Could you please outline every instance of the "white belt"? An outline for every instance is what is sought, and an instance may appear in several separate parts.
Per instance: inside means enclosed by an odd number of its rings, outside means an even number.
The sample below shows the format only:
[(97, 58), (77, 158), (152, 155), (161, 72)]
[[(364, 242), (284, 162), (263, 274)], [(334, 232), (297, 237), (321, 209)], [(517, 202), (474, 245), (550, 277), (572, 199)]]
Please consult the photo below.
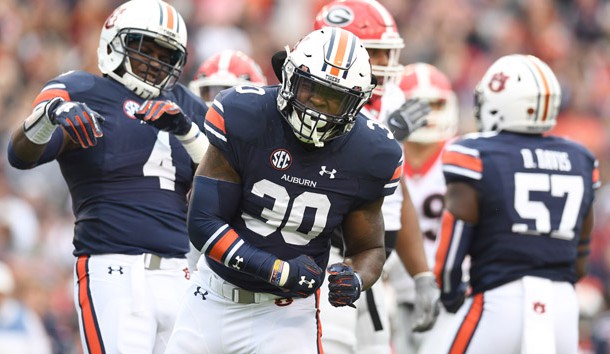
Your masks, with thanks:
[(226, 281), (210, 271), (209, 282), (210, 289), (214, 292), (236, 303), (245, 304), (261, 303), (263, 302), (272, 301), (283, 297), (268, 293), (256, 292), (252, 292), (238, 287)]

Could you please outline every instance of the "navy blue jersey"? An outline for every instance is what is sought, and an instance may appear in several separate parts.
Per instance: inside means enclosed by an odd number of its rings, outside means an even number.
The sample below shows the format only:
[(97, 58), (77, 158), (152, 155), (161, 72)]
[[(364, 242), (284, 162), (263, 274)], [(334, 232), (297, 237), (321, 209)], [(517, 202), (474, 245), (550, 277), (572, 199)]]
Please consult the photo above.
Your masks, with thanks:
[[(481, 292), (509, 282), (527, 275), (542, 277), (557, 281), (575, 282), (577, 278), (575, 268), (579, 238), (584, 220), (592, 205), (595, 189), (600, 185), (596, 158), (581, 145), (558, 137), (545, 137), (502, 132), (492, 133), (472, 134), (448, 146), (443, 157), (443, 169), (447, 183), (465, 182), (477, 189), (479, 196), (479, 222), (475, 227), (471, 245), (467, 251), (471, 257), (470, 282), (474, 292)], [(457, 259), (463, 259), (463, 255), (457, 255)]]
[[(206, 118), (206, 133), (211, 144), (220, 149), (233, 168), (240, 174), (242, 181), (242, 199), (239, 213), (231, 221), (231, 226), (247, 242), (284, 260), (291, 259), (303, 254), (311, 256), (324, 269), (328, 261), (331, 232), (340, 226), (346, 214), (362, 205), (393, 193), (398, 185), (402, 162), (402, 149), (385, 128), (359, 115), (352, 130), (346, 135), (326, 143), (324, 148), (315, 148), (298, 141), (291, 128), (275, 106), (279, 86), (258, 88), (243, 86), (223, 91), (217, 97)], [(278, 292), (278, 288), (210, 260), (211, 268), (227, 280), (248, 290)]]
[[(186, 226), (186, 196), (193, 179), (194, 167), (188, 154), (179, 141), (172, 135), (136, 119), (133, 114), (144, 100), (116, 81), (84, 72), (69, 72), (48, 82), (38, 97), (36, 103), (59, 95), (67, 100), (84, 103), (106, 119), (100, 124), (104, 135), (93, 148), (65, 151), (56, 157), (71, 194), (75, 218), (74, 255), (113, 253), (128, 254), (152, 253), (169, 257), (184, 256), (189, 248)], [(173, 100), (203, 131), (203, 121), (208, 108), (182, 85), (177, 85), (172, 91), (162, 94), (157, 100)], [(51, 139), (64, 139), (58, 129)]]

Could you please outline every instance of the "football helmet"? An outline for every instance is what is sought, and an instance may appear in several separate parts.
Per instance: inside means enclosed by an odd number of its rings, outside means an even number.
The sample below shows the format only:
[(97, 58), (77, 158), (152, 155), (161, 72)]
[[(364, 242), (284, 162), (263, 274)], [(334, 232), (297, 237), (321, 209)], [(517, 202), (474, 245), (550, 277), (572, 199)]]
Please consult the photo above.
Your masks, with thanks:
[(428, 103), (432, 110), (427, 116), (427, 125), (416, 130), (408, 136), (408, 141), (423, 143), (429, 143), (447, 140), (452, 137), (457, 133), (458, 123), (458, 106), (456, 94), (452, 89), (451, 83), (447, 76), (435, 67), (426, 63), (416, 63), (405, 66), (399, 86), (404, 94), (406, 99), (417, 98)]
[(259, 65), (252, 59), (241, 51), (231, 50), (225, 50), (206, 60), (201, 64), (196, 73), (193, 80), (189, 83), (189, 87), (192, 92), (199, 96), (210, 106), (214, 98), (221, 90), (240, 85), (247, 85), (260, 86), (267, 85), (267, 81)]
[(503, 130), (521, 133), (536, 134), (548, 131), (555, 125), (561, 102), (561, 89), (558, 80), (547, 64), (534, 56), (528, 55), (513, 54), (502, 57), (491, 65), (475, 88), (475, 95), (474, 114), (480, 131), (498, 131)]
[[(111, 77), (144, 99), (154, 98), (160, 95), (161, 91), (172, 89), (178, 81), (186, 61), (187, 55), (187, 30), (184, 20), (174, 7), (160, 0), (131, 0), (118, 7), (106, 20), (102, 28), (97, 52), (98, 56), (98, 65), (102, 73)], [(149, 49), (152, 44), (160, 47), (167, 52), (161, 55)]]
[(281, 70), (282, 75), (281, 86), (277, 100), (278, 108), (293, 129), (296, 136), (303, 142), (323, 148), (325, 142), (348, 133), (354, 125), (357, 114), (370, 97), (375, 86), (372, 76), (368, 53), (358, 38), (350, 32), (339, 28), (328, 27), (323, 29), (314, 31), (301, 39), (291, 51), (287, 51)]
[(377, 95), (383, 95), (385, 83), (391, 82), (398, 84), (403, 69), (399, 62), (400, 51), (404, 46), (404, 42), (399, 33), (394, 18), (385, 7), (375, 0), (336, 0), (326, 5), (318, 12), (314, 24), (314, 29), (320, 29), (327, 26), (340, 27), (358, 36), (367, 50), (381, 49), (389, 52), (387, 65), (372, 65), (372, 73), (380, 80), (373, 93)]

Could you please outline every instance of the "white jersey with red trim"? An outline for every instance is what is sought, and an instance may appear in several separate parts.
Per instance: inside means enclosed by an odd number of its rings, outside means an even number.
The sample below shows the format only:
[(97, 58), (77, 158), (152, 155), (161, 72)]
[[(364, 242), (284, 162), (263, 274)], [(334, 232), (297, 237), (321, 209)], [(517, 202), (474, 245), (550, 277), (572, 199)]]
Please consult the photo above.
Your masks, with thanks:
[[(442, 168), (441, 154), (443, 150), (444, 142), (436, 154), (425, 163), (421, 169), (415, 171), (405, 160), (403, 173), (412, 202), (417, 212), (421, 230), (424, 237), (424, 247), (428, 264), (432, 268), (434, 260), (436, 234), (440, 225), (440, 220), (444, 203), (443, 197), (446, 189)], [(394, 252), (388, 259), (384, 269), (388, 275), (388, 279), (395, 292), (397, 303), (413, 303), (415, 296), (415, 290), (413, 280), (404, 267), (398, 256)]]
[[(379, 104), (372, 106), (368, 104), (364, 106), (361, 112), (369, 119), (375, 120), (384, 123), (388, 114), (400, 107), (405, 101), (404, 95), (397, 85), (389, 84), (385, 86), (385, 92), (381, 99)], [(398, 231), (401, 227), (401, 211), (403, 196), (401, 188), (397, 188), (392, 195), (385, 197), (382, 209), (386, 231)]]

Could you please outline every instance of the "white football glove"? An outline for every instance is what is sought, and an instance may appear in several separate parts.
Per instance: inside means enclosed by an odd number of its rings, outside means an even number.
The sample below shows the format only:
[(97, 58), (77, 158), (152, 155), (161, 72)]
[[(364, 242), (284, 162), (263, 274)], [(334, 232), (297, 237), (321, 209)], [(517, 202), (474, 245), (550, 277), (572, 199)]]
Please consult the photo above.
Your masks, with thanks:
[(416, 293), (415, 298), (415, 310), (414, 308), (415, 320), (412, 329), (415, 332), (421, 332), (426, 331), (433, 327), (439, 313), (440, 307), (439, 299), (440, 297), (440, 291), (437, 285), (436, 280), (432, 272), (423, 272), (415, 275), (413, 278), (415, 282)]

